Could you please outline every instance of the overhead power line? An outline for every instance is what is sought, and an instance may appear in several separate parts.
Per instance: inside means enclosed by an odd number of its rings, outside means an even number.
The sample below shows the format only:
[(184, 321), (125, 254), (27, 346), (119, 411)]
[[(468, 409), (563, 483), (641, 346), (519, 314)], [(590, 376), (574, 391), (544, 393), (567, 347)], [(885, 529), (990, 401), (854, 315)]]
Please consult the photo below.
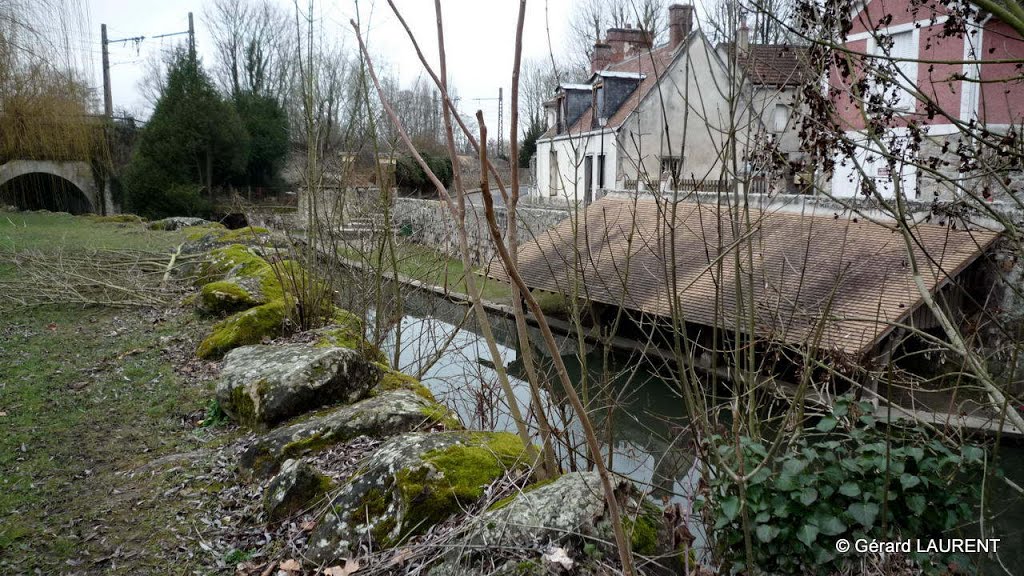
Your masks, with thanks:
[[(102, 61), (104, 90), (104, 112), (107, 117), (112, 117), (113, 113), (112, 94), (111, 86), (109, 48), (110, 44), (122, 44), (133, 43), (137, 46), (146, 40), (147, 36), (138, 36), (113, 39), (108, 38), (106, 24), (101, 24)], [(193, 14), (188, 12), (188, 30), (180, 32), (174, 32), (150, 36), (149, 39), (157, 39), (188, 34), (189, 55), (194, 61), (195, 57), (195, 38)]]

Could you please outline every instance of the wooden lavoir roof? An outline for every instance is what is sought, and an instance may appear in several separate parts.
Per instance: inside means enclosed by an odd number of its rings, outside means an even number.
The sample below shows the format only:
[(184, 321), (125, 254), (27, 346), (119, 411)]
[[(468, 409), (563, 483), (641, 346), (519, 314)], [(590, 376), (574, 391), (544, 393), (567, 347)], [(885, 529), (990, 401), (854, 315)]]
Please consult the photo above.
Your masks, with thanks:
[[(787, 212), (750, 210), (751, 226), (736, 226), (725, 206), (677, 203), (673, 227), (667, 202), (605, 198), (590, 206), (580, 220), (577, 237), (578, 259), (574, 265), (572, 218), (519, 248), (519, 269), (529, 287), (567, 293), (577, 268), (582, 293), (592, 300), (662, 316), (671, 316), (672, 275), (685, 322), (734, 329), (737, 317), (747, 318), (752, 287), (756, 334), (792, 345), (813, 344), (819, 320), (827, 316), (819, 347), (858, 356), (864, 354), (890, 330), (893, 322), (902, 322), (923, 302), (913, 281), (902, 235), (885, 226), (845, 216), (810, 216)], [(997, 237), (996, 232), (958, 231), (935, 225), (918, 225), (914, 231), (919, 245), (913, 248), (927, 288), (933, 292), (977, 258)], [(674, 251), (675, 267), (669, 266)]]

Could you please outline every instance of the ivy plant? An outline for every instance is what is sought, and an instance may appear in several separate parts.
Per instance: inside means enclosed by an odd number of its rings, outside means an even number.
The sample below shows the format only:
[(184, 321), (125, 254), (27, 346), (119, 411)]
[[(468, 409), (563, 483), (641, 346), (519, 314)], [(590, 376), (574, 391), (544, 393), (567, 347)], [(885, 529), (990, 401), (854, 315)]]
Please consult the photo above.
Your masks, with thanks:
[[(743, 497), (737, 484), (728, 474), (711, 467), (708, 486), (697, 503), (710, 526), (718, 558), (732, 573), (831, 573), (856, 560), (857, 552), (836, 553), (837, 539), (885, 541), (950, 537), (973, 518), (981, 490), (980, 476), (984, 452), (981, 447), (965, 444), (953, 451), (919, 426), (879, 425), (872, 404), (845, 396), (836, 402), (831, 413), (818, 418), (815, 425), (778, 450), (746, 483)], [(721, 464), (737, 472), (754, 470), (770, 456), (767, 445), (746, 436), (730, 440), (718, 435), (708, 438), (707, 449), (717, 451)], [(910, 555), (926, 573), (945, 573), (951, 565), (967, 566), (967, 558), (918, 554), (913, 549)], [(754, 565), (748, 567), (744, 536), (744, 512), (749, 523)]]

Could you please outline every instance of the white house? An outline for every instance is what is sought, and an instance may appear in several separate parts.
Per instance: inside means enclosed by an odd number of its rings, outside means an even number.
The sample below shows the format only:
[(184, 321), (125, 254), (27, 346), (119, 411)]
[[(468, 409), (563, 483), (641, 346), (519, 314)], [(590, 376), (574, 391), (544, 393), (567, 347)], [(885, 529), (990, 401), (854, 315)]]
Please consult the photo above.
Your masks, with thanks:
[(757, 169), (759, 151), (768, 148), (787, 157), (798, 152), (791, 110), (795, 87), (805, 80), (799, 56), (803, 51), (790, 46), (749, 46), (743, 29), (735, 42), (714, 47), (701, 31), (692, 29), (692, 5), (674, 5), (669, 8), (670, 36), (668, 43), (652, 48), (650, 33), (632, 27), (608, 29), (605, 42), (595, 45), (592, 61), (592, 75), (586, 84), (563, 84), (545, 105), (548, 129), (538, 141), (536, 165), (536, 196), (587, 204), (606, 190), (711, 189)]

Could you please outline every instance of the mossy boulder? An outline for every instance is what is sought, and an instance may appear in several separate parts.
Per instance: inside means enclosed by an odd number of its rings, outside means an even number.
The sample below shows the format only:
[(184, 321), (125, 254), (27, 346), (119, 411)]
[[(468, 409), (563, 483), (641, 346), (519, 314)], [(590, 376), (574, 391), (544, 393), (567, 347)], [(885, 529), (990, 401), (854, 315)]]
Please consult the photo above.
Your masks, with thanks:
[(199, 272), (196, 284), (201, 285), (213, 281), (237, 277), (246, 278), (261, 278), (266, 272), (272, 272), (270, 265), (254, 248), (240, 244), (232, 244), (210, 250), (208, 255), (199, 266)]
[(221, 377), (216, 390), (217, 399), (226, 414), (241, 424), (259, 428), (268, 427), (318, 408), (337, 403), (351, 403), (366, 397), (380, 381), (382, 371), (355, 351), (344, 348), (320, 348), (299, 344), (273, 346), (246, 346), (234, 349), (225, 356)]
[(263, 506), (268, 518), (272, 522), (280, 521), (291, 516), (315, 503), (325, 495), (332, 487), (330, 479), (317, 471), (311, 464), (302, 461), (289, 459), (281, 467), (280, 472), (269, 483), (263, 494)]
[(222, 315), (231, 314), (249, 309), (267, 303), (258, 284), (244, 279), (236, 280), (221, 280), (205, 284), (200, 292), (198, 303), (200, 310), (211, 315)]
[(184, 228), (193, 227), (201, 227), (212, 230), (226, 230), (223, 224), (195, 217), (170, 217), (151, 222), (147, 224), (147, 229), (158, 231), (176, 231)]
[(240, 471), (244, 477), (265, 477), (275, 473), (284, 460), (313, 454), (325, 448), (351, 440), (360, 436), (383, 438), (403, 433), (428, 429), (451, 422), (452, 417), (447, 409), (408, 390), (396, 390), (378, 394), (371, 398), (349, 405), (337, 407), (287, 426), (276, 429), (261, 437), (240, 456)]
[(185, 234), (187, 241), (183, 247), (183, 252), (192, 254), (209, 251), (220, 246), (235, 244), (241, 244), (265, 247), (283, 247), (288, 245), (287, 240), (271, 233), (268, 229), (261, 227), (246, 227), (234, 230), (208, 226), (199, 226), (188, 229)]
[(400, 371), (392, 369), (385, 364), (379, 366), (385, 371), (380, 383), (373, 393), (378, 394), (398, 390), (408, 390), (431, 402), (436, 402), (436, 399), (431, 391), (417, 379)]
[(358, 350), (367, 358), (387, 368), (388, 360), (385, 354), (376, 346), (365, 339), (362, 321), (351, 312), (335, 306), (332, 311), (329, 325), (314, 331), (317, 337), (314, 345), (324, 347), (334, 346), (350, 348)]
[(218, 359), (231, 350), (241, 346), (257, 344), (282, 334), (287, 318), (287, 310), (283, 300), (276, 300), (235, 314), (214, 325), (209, 336), (201, 342), (195, 353), (202, 359)]
[(478, 504), (487, 486), (511, 469), (531, 467), (520, 439), (511, 433), (454, 431), (446, 432), (408, 434), (394, 438), (383, 445), (368, 459), (364, 467), (342, 488), (332, 495), (332, 504), (311, 535), (306, 550), (306, 556), (318, 563), (329, 564), (350, 556), (362, 543), (378, 549), (400, 544), (411, 536), (421, 534), (438, 523)]
[[(563, 547), (571, 558), (584, 559), (593, 555), (595, 551), (612, 558), (615, 554), (613, 528), (609, 518), (600, 476), (595, 472), (571, 472), (549, 481), (530, 486), (510, 498), (500, 501), (467, 523), (458, 539), (458, 549), (476, 550), (499, 549), (544, 549), (551, 546)], [(669, 552), (666, 548), (669, 539), (664, 534), (661, 510), (642, 495), (630, 481), (615, 480), (615, 492), (626, 533), (630, 538), (633, 551), (646, 556)], [(446, 559), (434, 573), (476, 573), (492, 560), (472, 553)]]

